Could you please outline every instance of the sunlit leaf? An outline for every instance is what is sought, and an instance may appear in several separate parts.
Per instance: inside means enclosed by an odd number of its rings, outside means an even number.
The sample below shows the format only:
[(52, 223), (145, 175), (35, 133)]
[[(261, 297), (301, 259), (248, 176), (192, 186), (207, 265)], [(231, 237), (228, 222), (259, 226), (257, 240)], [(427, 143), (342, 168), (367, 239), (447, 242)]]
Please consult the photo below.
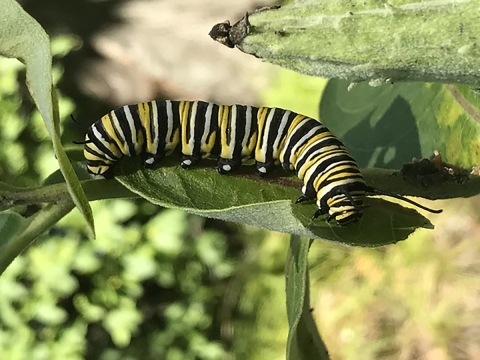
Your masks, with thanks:
[(133, 333), (142, 321), (142, 314), (135, 308), (135, 304), (132, 299), (123, 297), (121, 300), (121, 307), (111, 311), (105, 316), (104, 323), (105, 329), (109, 332), (113, 342), (120, 347), (124, 347), (128, 345)]
[(439, 151), (444, 161), (468, 168), (480, 164), (480, 96), (467, 86), (423, 83), (401, 83), (372, 87), (365, 83), (358, 84), (348, 91), (349, 81), (331, 80), (324, 91), (320, 108), (320, 117), (333, 133), (341, 139), (362, 167), (399, 168), (413, 158), (430, 157), (435, 149)]

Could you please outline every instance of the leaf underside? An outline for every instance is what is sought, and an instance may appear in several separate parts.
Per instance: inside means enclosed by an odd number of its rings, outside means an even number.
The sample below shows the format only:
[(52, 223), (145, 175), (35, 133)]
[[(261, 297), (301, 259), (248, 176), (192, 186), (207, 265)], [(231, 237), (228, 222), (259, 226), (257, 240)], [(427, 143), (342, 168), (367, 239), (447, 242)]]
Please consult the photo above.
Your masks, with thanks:
[[(255, 12), (248, 17), (248, 30), (241, 31), (234, 25), (230, 36), (240, 33), (246, 34), (234, 42), (242, 51), (289, 69), (310, 75), (328, 78), (341, 78), (356, 81), (370, 80), (376, 84), (404, 81), (416, 81), (470, 84), (480, 86), (480, 49), (477, 45), (477, 37), (480, 30), (478, 19), (478, 0), (447, 1), (423, 1), (401, 0), (387, 2), (355, 0), (346, 2), (338, 1), (300, 1), (277, 9)], [(246, 23), (239, 20), (239, 25)]]

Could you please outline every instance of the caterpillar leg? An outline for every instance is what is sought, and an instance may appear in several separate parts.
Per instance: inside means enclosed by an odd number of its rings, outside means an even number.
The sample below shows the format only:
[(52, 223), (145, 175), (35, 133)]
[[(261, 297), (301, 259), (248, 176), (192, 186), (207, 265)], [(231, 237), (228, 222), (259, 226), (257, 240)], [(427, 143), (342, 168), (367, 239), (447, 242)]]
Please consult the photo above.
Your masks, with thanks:
[[(321, 216), (325, 215), (328, 212), (320, 208), (318, 208), (314, 213), (312, 217), (312, 220), (314, 220)], [(327, 220), (329, 222), (334, 218), (330, 215)]]
[(267, 175), (267, 174), (272, 172), (273, 169), (274, 171), (275, 166), (273, 161), (271, 162), (264, 162), (266, 163), (258, 162), (257, 160), (256, 164), (257, 170), (261, 177), (262, 176)]
[[(312, 220), (314, 220), (321, 216), (325, 215), (329, 212), (319, 208), (314, 213), (312, 217)], [(334, 214), (330, 214), (327, 218), (326, 220), (329, 224), (332, 220), (336, 220), (336, 216)], [(339, 225), (343, 225), (341, 223), (337, 221), (338, 226)], [(353, 220), (355, 221), (359, 220), (357, 219)], [(350, 220), (349, 222), (351, 222)]]
[(302, 189), (302, 195), (299, 197), (297, 199), (295, 203), (297, 204), (314, 200), (316, 197), (316, 193), (314, 189), (312, 188), (308, 188), (307, 186), (303, 186)]
[(181, 157), (180, 161), (180, 165), (183, 169), (187, 169), (192, 167), (196, 165), (200, 162), (201, 158), (201, 157), (189, 155), (186, 155), (182, 154)]
[(315, 199), (314, 198), (310, 198), (304, 195), (302, 195), (296, 199), (295, 204), (299, 204), (305, 202), (311, 201)]
[(114, 169), (113, 167), (109, 167), (108, 170), (104, 171), (101, 175), (107, 180), (110, 180), (114, 178)]
[(232, 172), (236, 170), (240, 167), (241, 163), (240, 161), (236, 161), (232, 159), (227, 159), (220, 157), (219, 156), (217, 163), (217, 171), (221, 174), (228, 174), (226, 173)]
[(145, 168), (151, 168), (157, 164), (164, 158), (164, 154), (155, 154), (145, 153), (145, 155), (143, 157), (144, 162), (143, 163)]
[(291, 164), (287, 161), (285, 161), (281, 163), (281, 165), (284, 171), (288, 171), (287, 172), (295, 170), (295, 169), (292, 164)]

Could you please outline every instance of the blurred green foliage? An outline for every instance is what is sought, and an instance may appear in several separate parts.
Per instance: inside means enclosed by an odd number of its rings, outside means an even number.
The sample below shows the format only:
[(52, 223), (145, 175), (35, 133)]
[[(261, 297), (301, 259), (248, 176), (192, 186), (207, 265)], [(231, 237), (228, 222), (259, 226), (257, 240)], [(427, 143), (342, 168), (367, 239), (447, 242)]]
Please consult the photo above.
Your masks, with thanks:
[[(210, 332), (216, 307), (223, 294), (233, 271), (233, 261), (227, 257), (225, 237), (218, 232), (203, 229), (203, 220), (175, 210), (164, 211), (151, 216), (144, 226), (135, 219), (139, 204), (118, 201), (96, 204), (95, 211), (102, 225), (96, 241), (87, 241), (75, 227), (80, 219), (78, 214), (73, 214), (58, 224), (43, 244), (30, 248), (27, 253), (16, 260), (0, 280), (1, 293), (9, 295), (0, 297), (1, 319), (6, 328), (1, 337), (6, 340), (0, 348), (1, 357), (11, 359), (38, 358), (40, 353), (45, 358), (84, 358), (120, 359), (128, 355), (134, 358), (148, 358), (219, 359), (225, 357), (225, 349)], [(25, 338), (25, 345), (13, 340), (19, 337)]]
[[(455, 202), (440, 221), (435, 232), (420, 230), (407, 241), (388, 247), (376, 249), (352, 249), (325, 243), (312, 248), (313, 253), (317, 253), (317, 258), (312, 258), (311, 278), (317, 289), (316, 293), (312, 292), (312, 304), (319, 329), (334, 359), (452, 359), (465, 360), (478, 358), (480, 351), (480, 341), (478, 317), (480, 310), (478, 295), (480, 288), (479, 274), (478, 215), (471, 210), (478, 209), (478, 201), (462, 201)], [(455, 208), (465, 208), (458, 213)]]
[[(0, 152), (2, 155), (2, 161), (0, 164), (0, 177), (5, 181), (10, 181), (18, 177), (19, 185), (31, 185), (35, 184), (35, 180), (41, 177), (40, 173), (43, 170), (37, 168), (39, 163), (45, 164), (45, 162), (34, 162), (33, 159), (37, 157), (44, 158), (48, 150), (49, 139), (48, 134), (38, 113), (30, 115), (26, 108), (28, 105), (22, 106), (22, 99), (20, 91), (20, 86), (17, 80), (17, 74), (23, 66), (16, 60), (0, 58), (0, 115), (2, 119), (0, 123)], [(33, 145), (29, 150), (20, 144), (25, 143)]]

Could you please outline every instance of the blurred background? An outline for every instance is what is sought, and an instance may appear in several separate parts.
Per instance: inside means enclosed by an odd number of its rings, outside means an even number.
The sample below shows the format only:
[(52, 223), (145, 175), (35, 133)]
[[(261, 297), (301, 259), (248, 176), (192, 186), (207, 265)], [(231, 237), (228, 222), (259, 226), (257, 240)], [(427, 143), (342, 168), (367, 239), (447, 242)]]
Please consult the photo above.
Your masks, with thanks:
[[(287, 330), (284, 282), (284, 266), (289, 241), (286, 235), (194, 216), (175, 210), (163, 209), (143, 201), (100, 201), (92, 204), (97, 226), (97, 240), (88, 239), (83, 220), (75, 210), (13, 263), (0, 280), (0, 359), (284, 359)], [(25, 0), (20, 3), (50, 33), (54, 55), (54, 75), (59, 93), (65, 145), (83, 138), (85, 129), (69, 120), (71, 112), (86, 127), (115, 106), (153, 99), (197, 99), (227, 103), (279, 106), (317, 117), (320, 97), (327, 81), (289, 72), (213, 42), (207, 34), (215, 23), (241, 18), (246, 11), (275, 3), (271, 1), (175, 0), (89, 0)], [(350, 248), (322, 241), (315, 241), (310, 252), (312, 310), (333, 359), (480, 359), (480, 291), (479, 198), (439, 203), (445, 213), (434, 217), (435, 231), (418, 231), (407, 241), (377, 249)], [(16, 61), (1, 58), (0, 71), (0, 180), (26, 186), (39, 185), (57, 166), (43, 122), (28, 97), (23, 67)]]

